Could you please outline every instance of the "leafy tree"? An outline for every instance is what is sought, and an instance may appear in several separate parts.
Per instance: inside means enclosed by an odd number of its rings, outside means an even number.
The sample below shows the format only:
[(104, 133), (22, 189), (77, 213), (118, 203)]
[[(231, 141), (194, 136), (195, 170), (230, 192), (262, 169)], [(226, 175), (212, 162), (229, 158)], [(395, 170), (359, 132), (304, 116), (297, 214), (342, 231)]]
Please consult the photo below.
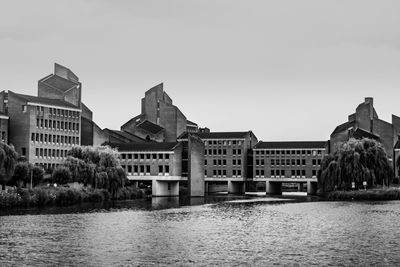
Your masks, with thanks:
[(1, 142), (0, 145), (0, 181), (2, 184), (2, 190), (5, 190), (5, 186), (7, 182), (11, 179), (17, 162), (18, 156), (18, 155), (12, 145), (8, 145)]
[(12, 178), (13, 184), (19, 186), (17, 187), (21, 187), (23, 184), (27, 183), (30, 177), (30, 167), (31, 167), (28, 162), (24, 161), (21, 161), (16, 164), (13, 176)]
[(327, 155), (323, 160), (318, 175), (318, 187), (321, 192), (329, 192), (337, 189), (344, 190), (350, 190), (353, 182), (357, 188), (363, 188), (363, 182), (367, 182), (368, 187), (374, 187), (378, 185), (389, 185), (393, 178), (393, 173), (384, 148), (378, 141), (366, 138), (360, 140), (352, 139), (342, 144), (333, 155)]
[(59, 184), (66, 184), (72, 182), (72, 177), (71, 172), (69, 168), (62, 166), (58, 166), (54, 171), (52, 176), (53, 176), (54, 183), (55, 182)]
[(45, 172), (43, 168), (39, 166), (34, 166), (31, 168), (32, 176), (32, 180), (33, 186), (36, 186), (39, 182), (43, 180)]

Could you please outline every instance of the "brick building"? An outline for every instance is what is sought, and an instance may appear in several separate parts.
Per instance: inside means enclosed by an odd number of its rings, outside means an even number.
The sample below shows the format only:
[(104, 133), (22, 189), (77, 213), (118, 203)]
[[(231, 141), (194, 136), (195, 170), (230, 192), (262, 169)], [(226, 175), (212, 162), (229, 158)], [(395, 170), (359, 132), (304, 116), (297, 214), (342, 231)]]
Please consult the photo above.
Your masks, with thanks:
[(197, 124), (187, 120), (185, 116), (177, 106), (173, 105), (172, 99), (168, 95), (163, 88), (163, 82), (145, 92), (145, 96), (141, 101), (141, 107), (142, 111), (141, 114), (133, 118), (121, 126), (121, 131), (125, 131), (147, 140), (151, 140), (159, 142), (173, 142), (183, 133), (187, 131), (192, 132), (197, 132), (198, 128)]
[(322, 159), (328, 152), (328, 141), (304, 141), (282, 142), (264, 142), (260, 141), (253, 149), (253, 174), (255, 178), (316, 178)]
[[(198, 136), (204, 143), (204, 178), (240, 178), (244, 179), (249, 177), (248, 168), (248, 160), (249, 152), (257, 142), (256, 136), (250, 131), (246, 132), (220, 132), (198, 133), (193, 133), (193, 135)], [(178, 138), (178, 141), (186, 142), (189, 134), (185, 133)]]
[(400, 118), (392, 114), (392, 123), (387, 122), (379, 118), (374, 108), (373, 99), (368, 97), (363, 103), (359, 104), (354, 113), (348, 116), (348, 121), (336, 127), (330, 137), (330, 151), (335, 153), (338, 145), (352, 138), (359, 139), (365, 137), (377, 140), (383, 144), (390, 160), (393, 160), (394, 154), (394, 146), (399, 139), (400, 129)]
[(13, 145), (18, 153), (22, 156), (26, 157), (30, 163), (42, 166), (49, 171), (62, 162), (67, 156), (67, 152), (72, 147), (80, 144), (80, 124), (81, 110), (72, 104), (63, 100), (58, 99), (54, 99), (18, 94), (11, 91), (2, 91), (0, 94), (0, 109), (9, 116), (9, 135), (8, 142)]

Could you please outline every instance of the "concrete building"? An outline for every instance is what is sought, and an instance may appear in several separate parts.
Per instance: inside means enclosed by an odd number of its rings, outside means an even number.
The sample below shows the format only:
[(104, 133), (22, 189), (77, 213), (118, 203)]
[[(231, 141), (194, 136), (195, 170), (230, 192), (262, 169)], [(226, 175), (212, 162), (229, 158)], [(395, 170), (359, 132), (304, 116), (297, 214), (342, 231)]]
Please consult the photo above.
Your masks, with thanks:
[[(198, 136), (204, 143), (204, 170), (205, 188), (206, 192), (227, 191), (233, 193), (244, 193), (245, 189), (245, 183), (248, 177), (252, 177), (252, 168), (249, 168), (249, 155), (252, 156), (249, 152), (257, 142), (256, 136), (250, 131), (246, 132), (214, 132), (194, 133), (190, 135)], [(178, 141), (187, 142), (189, 134), (184, 132), (178, 139)]]
[(186, 131), (191, 132), (197, 132), (198, 128), (197, 124), (187, 120), (185, 116), (177, 106), (173, 105), (172, 99), (168, 95), (163, 88), (163, 83), (162, 83), (146, 91), (145, 96), (141, 102), (141, 107), (142, 111), (141, 114), (133, 118), (121, 126), (121, 130), (138, 136), (144, 139), (160, 142), (172, 142), (176, 141), (177, 137)]
[[(253, 149), (253, 167), (254, 181), (259, 182), (266, 182), (266, 187), (267, 193), (276, 194), (281, 192), (282, 183), (298, 183), (301, 191), (304, 184), (307, 183), (309, 193), (313, 194), (316, 189), (317, 175), (322, 159), (328, 152), (328, 141), (303, 141), (281, 142), (264, 142), (260, 141)], [(315, 189), (314, 191), (310, 189)]]
[(42, 166), (48, 171), (50, 171), (67, 157), (67, 151), (76, 145), (80, 145), (81, 110), (71, 103), (58, 99), (52, 99), (19, 94), (9, 91), (2, 91), (0, 94), (0, 110), (9, 116), (9, 135), (8, 142), (13, 145), (18, 153), (22, 156), (26, 157), (30, 163)]
[(8, 116), (3, 112), (0, 111), (0, 141), (4, 143), (8, 144), (9, 126), (8, 128), (9, 122), (9, 116)]
[(400, 129), (400, 118), (392, 114), (392, 122), (390, 123), (380, 119), (379, 118), (373, 104), (373, 98), (367, 97), (363, 103), (359, 104), (354, 113), (348, 116), (348, 121), (336, 127), (330, 137), (330, 150), (332, 153), (336, 151), (339, 144), (343, 143), (351, 138), (355, 138), (359, 139), (365, 137), (377, 140), (383, 144), (390, 160), (393, 161), (394, 155), (394, 146), (399, 139)]
[(159, 143), (155, 142), (147, 143), (135, 143), (113, 143), (107, 144), (114, 148), (117, 148), (120, 154), (121, 165), (126, 171), (128, 179), (136, 182), (151, 181), (152, 185), (152, 196), (179, 196), (179, 181), (188, 180), (182, 177), (182, 145), (177, 142), (169, 142)]

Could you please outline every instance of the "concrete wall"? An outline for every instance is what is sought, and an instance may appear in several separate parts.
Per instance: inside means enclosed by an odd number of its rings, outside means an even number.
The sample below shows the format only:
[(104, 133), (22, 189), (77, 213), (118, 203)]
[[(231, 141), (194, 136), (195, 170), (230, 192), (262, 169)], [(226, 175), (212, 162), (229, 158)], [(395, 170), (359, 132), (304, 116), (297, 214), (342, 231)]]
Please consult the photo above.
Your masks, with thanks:
[(188, 153), (188, 178), (189, 194), (193, 197), (204, 196), (205, 192), (204, 171), (204, 143), (200, 138), (195, 136), (189, 135), (188, 138), (188, 144), (189, 148)]
[(31, 106), (27, 106), (27, 111), (25, 112), (22, 111), (22, 106), (27, 104), (26, 101), (22, 100), (13, 93), (14, 92), (8, 91), (8, 111), (10, 119), (9, 128), (9, 143), (14, 145), (16, 152), (20, 154), (22, 153), (22, 148), (25, 148), (27, 152), (26, 156), (28, 160), (31, 160), (32, 153), (30, 153), (30, 135), (31, 129), (36, 128), (36, 107)]
[(373, 124), (374, 133), (378, 135), (380, 138), (381, 143), (384, 145), (386, 152), (390, 158), (393, 158), (393, 145), (394, 147), (393, 140), (393, 129), (392, 124), (389, 123), (382, 120), (378, 119), (375, 118)]
[(178, 196), (179, 194), (179, 181), (167, 181), (153, 180), (152, 183), (152, 196), (158, 197), (156, 196)]

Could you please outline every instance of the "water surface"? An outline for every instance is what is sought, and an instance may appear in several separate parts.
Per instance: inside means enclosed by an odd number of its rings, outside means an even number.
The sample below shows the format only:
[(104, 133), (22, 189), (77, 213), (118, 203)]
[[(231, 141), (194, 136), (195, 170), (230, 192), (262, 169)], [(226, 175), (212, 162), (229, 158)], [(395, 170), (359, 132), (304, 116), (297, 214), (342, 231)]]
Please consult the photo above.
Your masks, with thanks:
[(40, 213), (28, 215), (16, 215), (0, 216), (0, 262), (2, 266), (19, 265), (52, 266), (56, 265), (101, 266), (162, 266), (166, 265), (183, 266), (191, 265), (200, 266), (269, 266), (273, 265), (306, 266), (391, 266), (400, 265), (400, 201), (375, 203), (359, 202), (296, 202), (279, 199), (277, 201), (266, 198), (246, 199), (219, 199), (220, 201), (192, 200), (199, 203), (180, 203), (177, 198), (165, 199), (147, 202), (148, 207), (123, 206), (106, 209), (93, 209), (82, 212)]

